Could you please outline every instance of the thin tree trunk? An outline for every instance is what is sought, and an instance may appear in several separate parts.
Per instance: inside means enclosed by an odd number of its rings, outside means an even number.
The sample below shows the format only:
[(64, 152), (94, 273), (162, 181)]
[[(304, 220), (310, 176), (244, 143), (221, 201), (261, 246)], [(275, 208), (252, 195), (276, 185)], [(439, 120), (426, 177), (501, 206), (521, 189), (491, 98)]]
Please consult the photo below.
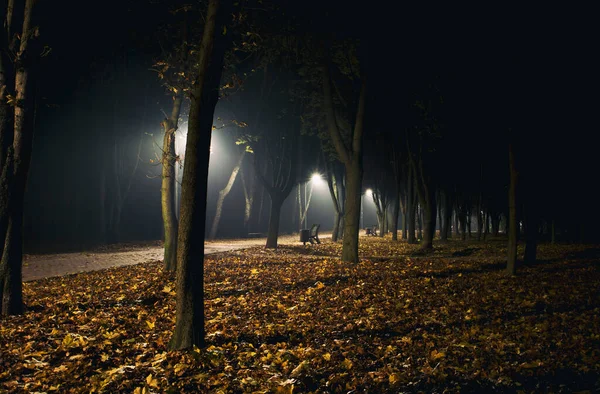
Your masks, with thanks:
[(423, 211), (422, 206), (421, 204), (417, 204), (417, 239), (420, 241), (424, 240), (423, 239)]
[(416, 244), (417, 240), (415, 236), (416, 216), (417, 207), (416, 200), (416, 195), (414, 183), (414, 171), (410, 170), (408, 178), (407, 200), (408, 222), (408, 231), (407, 242), (410, 244)]
[(397, 242), (398, 238), (398, 219), (400, 208), (400, 193), (398, 189), (394, 200), (393, 201), (391, 220), (391, 224), (392, 240)]
[(183, 100), (183, 96), (179, 95), (175, 97), (170, 118), (163, 121), (164, 137), (163, 143), (162, 166), (161, 193), (161, 205), (164, 234), (164, 268), (168, 271), (175, 271), (177, 264), (177, 252), (178, 222), (176, 212), (176, 200), (175, 191), (177, 179), (176, 178), (176, 172), (177, 158), (175, 146), (176, 134), (180, 110)]
[(216, 206), (216, 211), (211, 228), (210, 232), (209, 239), (215, 239), (217, 234), (218, 227), (221, 217), (223, 204), (225, 199), (230, 192), (234, 184), (241, 167), (244, 158), (247, 150), (243, 150), (240, 155), (234, 167), (227, 183), (225, 187), (220, 191)]
[(471, 239), (472, 235), (472, 213), (470, 209), (469, 210), (466, 217), (467, 225), (467, 235), (468, 239)]
[(249, 225), (251, 217), (254, 199), (256, 186), (256, 182), (252, 182), (251, 186), (248, 187), (245, 176), (245, 172), (243, 168), (241, 171), (241, 180), (242, 180), (245, 203), (244, 219), (243, 224), (245, 233), (248, 234), (249, 232)]
[(508, 197), (509, 214), (508, 219), (509, 226), (508, 233), (507, 260), (507, 273), (515, 276), (517, 268), (517, 234), (518, 228), (517, 217), (516, 192), (517, 188), (518, 176), (515, 160), (512, 141), (509, 144), (509, 165), (510, 179)]
[(283, 203), (283, 199), (279, 194), (275, 192), (270, 194), (271, 198), (271, 206), (269, 223), (269, 227), (267, 235), (266, 248), (276, 249), (278, 245), (278, 238), (280, 222), (280, 218), (281, 208)]
[(337, 242), (339, 238), (340, 232), (341, 216), (339, 189), (338, 180), (331, 163), (325, 160), (326, 167), (327, 171), (327, 182), (330, 195), (334, 209), (334, 219), (332, 233), (332, 242)]

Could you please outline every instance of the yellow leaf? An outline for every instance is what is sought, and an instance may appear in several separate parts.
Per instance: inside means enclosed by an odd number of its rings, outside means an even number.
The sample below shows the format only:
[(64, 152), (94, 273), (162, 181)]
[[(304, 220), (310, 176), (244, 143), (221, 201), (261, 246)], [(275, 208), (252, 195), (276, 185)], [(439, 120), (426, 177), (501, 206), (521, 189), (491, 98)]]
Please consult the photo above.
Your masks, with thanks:
[(315, 283), (315, 285), (317, 289), (321, 289), (325, 287), (325, 285), (321, 282), (319, 281)]
[(256, 275), (260, 272), (258, 269), (252, 269), (251, 272), (251, 274)]
[(294, 385), (292, 384), (288, 384), (284, 385), (280, 385), (276, 387), (275, 392), (277, 394), (293, 394)]
[(295, 377), (299, 375), (303, 372), (303, 370), (307, 368), (308, 364), (307, 360), (303, 361), (291, 372), (290, 376)]
[(179, 376), (185, 372), (185, 370), (189, 367), (185, 364), (179, 363), (174, 366), (174, 370), (175, 374)]
[(158, 380), (154, 378), (153, 377), (151, 373), (150, 375), (148, 375), (146, 379), (146, 383), (147, 383), (149, 387), (153, 387), (158, 388)]
[(441, 358), (445, 357), (445, 352), (438, 352), (437, 350), (433, 350), (430, 355), (432, 360), (437, 360)]
[(155, 326), (155, 322), (154, 322), (147, 320), (146, 319), (146, 323), (149, 328), (150, 329), (154, 329)]
[(352, 368), (353, 364), (354, 363), (350, 360), (346, 358), (341, 364), (345, 369), (350, 370)]
[(393, 373), (391, 374), (390, 374), (388, 379), (390, 384), (393, 384), (399, 381), (400, 379), (400, 375), (397, 373)]
[(331, 357), (331, 354), (329, 353), (325, 353), (324, 355), (323, 353), (323, 357), (326, 361), (330, 361)]
[(71, 334), (67, 333), (62, 342), (62, 346), (66, 348), (69, 347), (73, 346), (75, 343), (73, 336)]

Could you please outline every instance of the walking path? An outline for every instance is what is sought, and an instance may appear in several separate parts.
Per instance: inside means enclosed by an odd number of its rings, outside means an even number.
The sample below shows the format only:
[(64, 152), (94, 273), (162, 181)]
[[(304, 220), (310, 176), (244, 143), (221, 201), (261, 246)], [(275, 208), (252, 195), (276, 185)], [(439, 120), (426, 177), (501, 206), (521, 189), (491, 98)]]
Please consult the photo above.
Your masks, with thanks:
[[(44, 278), (67, 275), (82, 272), (100, 270), (108, 268), (131, 265), (153, 261), (162, 260), (164, 248), (158, 245), (139, 245), (135, 246), (123, 245), (98, 251), (37, 255), (24, 255), (23, 270), (23, 281), (30, 281)], [(210, 254), (242, 249), (266, 244), (266, 238), (254, 238), (252, 239), (244, 239), (209, 241), (205, 242), (205, 254)], [(279, 245), (289, 244), (287, 245), (299, 244), (299, 234), (280, 236), (278, 240)], [(331, 238), (331, 233), (319, 235), (320, 239)]]

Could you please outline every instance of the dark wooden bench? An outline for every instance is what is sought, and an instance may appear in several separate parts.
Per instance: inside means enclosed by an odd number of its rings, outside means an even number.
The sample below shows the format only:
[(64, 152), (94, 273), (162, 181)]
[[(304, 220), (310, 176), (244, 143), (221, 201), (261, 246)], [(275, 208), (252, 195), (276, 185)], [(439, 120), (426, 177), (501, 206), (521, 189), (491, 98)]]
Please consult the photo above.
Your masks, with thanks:
[(319, 244), (321, 243), (319, 237), (318, 238), (319, 232), (320, 224), (313, 224), (310, 230), (308, 241), (312, 244), (316, 243), (315, 242)]
[(378, 230), (377, 226), (370, 226), (365, 228), (366, 234), (368, 236), (377, 236), (377, 230)]

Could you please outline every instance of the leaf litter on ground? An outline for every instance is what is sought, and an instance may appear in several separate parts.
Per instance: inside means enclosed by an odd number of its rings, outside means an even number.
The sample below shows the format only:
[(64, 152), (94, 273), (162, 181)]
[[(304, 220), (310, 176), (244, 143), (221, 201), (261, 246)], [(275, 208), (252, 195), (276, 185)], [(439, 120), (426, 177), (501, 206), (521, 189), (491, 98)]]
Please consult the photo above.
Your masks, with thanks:
[(600, 264), (593, 245), (539, 245), (538, 263), (522, 266), (516, 278), (503, 273), (506, 245), (503, 241), (439, 243), (430, 253), (419, 253), (418, 246), (383, 238), (361, 238), (359, 265), (339, 261), (341, 246), (328, 240), (319, 245), (281, 246), (275, 251), (258, 247), (206, 257), (205, 267), (207, 348), (170, 352), (167, 347), (175, 322), (175, 283), (157, 262), (24, 283), (25, 315), (0, 319), (0, 392), (114, 393), (213, 392), (233, 393), (464, 392), (593, 392), (600, 389)]

